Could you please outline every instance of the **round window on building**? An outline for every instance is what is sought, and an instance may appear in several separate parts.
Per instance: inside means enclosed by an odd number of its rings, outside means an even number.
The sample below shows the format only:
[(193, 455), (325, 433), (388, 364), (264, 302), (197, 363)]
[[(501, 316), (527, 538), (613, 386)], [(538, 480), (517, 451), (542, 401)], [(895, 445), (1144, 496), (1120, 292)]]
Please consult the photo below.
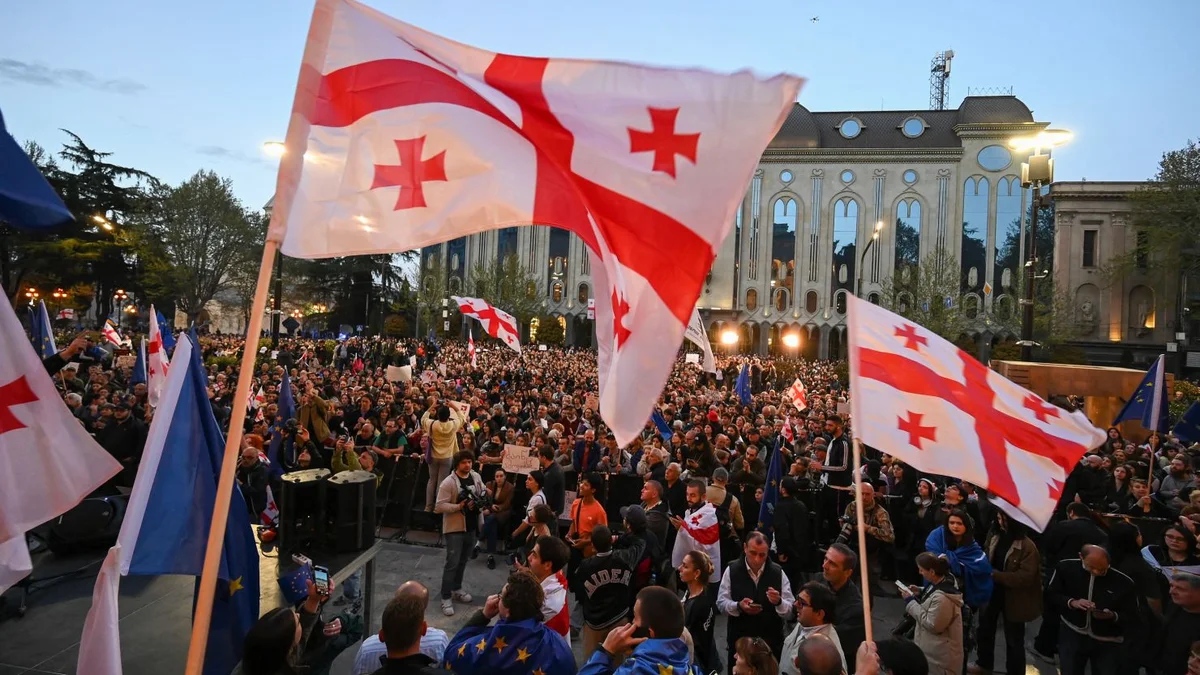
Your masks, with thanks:
[(990, 171), (1000, 171), (1006, 169), (1011, 163), (1011, 154), (1008, 149), (1000, 145), (990, 145), (980, 150), (977, 156), (977, 161), (981, 168)]
[(910, 117), (904, 121), (901, 127), (902, 132), (906, 137), (915, 138), (922, 135), (926, 127), (925, 123), (920, 117)]
[(852, 183), (855, 179), (855, 175), (852, 170), (843, 170), (840, 174), (840, 179), (844, 184), (848, 184)]
[(862, 130), (862, 125), (857, 119), (851, 118), (847, 118), (839, 124), (838, 129), (843, 138), (852, 139), (858, 136)]
[(790, 183), (794, 177), (793, 173), (789, 170), (784, 169), (780, 174), (780, 181), (785, 184)]
[(910, 169), (903, 172), (902, 176), (903, 180), (907, 185), (911, 185), (916, 183), (918, 179), (918, 173), (914, 170)]

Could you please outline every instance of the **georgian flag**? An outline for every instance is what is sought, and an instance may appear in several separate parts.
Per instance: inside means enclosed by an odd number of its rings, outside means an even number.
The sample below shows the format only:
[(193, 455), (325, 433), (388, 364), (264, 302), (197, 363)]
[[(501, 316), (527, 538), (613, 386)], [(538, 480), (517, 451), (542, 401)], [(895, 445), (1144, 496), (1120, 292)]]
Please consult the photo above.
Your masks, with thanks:
[(807, 395), (806, 388), (802, 381), (797, 377), (787, 392), (789, 399), (798, 411), (802, 412), (807, 409)]
[[(148, 363), (148, 376), (147, 389), (149, 403), (156, 408), (166, 384), (169, 367), (169, 361), (158, 321), (152, 319), (149, 323)], [(152, 304), (149, 311), (149, 317), (157, 317), (157, 312)]]
[(451, 296), (462, 314), (479, 320), (481, 325), (487, 334), (502, 341), (520, 354), (519, 327), (515, 318), (506, 312), (495, 307), (486, 301), (478, 298)]
[(107, 319), (102, 329), (102, 335), (107, 341), (118, 347), (124, 345), (125, 339), (120, 336), (116, 323), (111, 319)]
[(469, 327), (468, 345), (467, 352), (470, 364), (472, 368), (477, 367), (477, 358), (475, 345), (473, 341), (473, 332)]
[(851, 296), (848, 309), (851, 409), (872, 411), (855, 419), (855, 431), (858, 441), (898, 458), (920, 471), (955, 477), (986, 489), (997, 498), (992, 501), (1016, 519), (1042, 531), (1050, 520), (1069, 473), (1086, 452), (1101, 445), (1107, 436), (1078, 411), (1068, 413), (1012, 382), (932, 332), (871, 303)]
[[(272, 527), (277, 523), (280, 513), (273, 495), (270, 485), (266, 486), (266, 501), (265, 508), (260, 515), (260, 519), (262, 524), (267, 527)], [(266, 459), (261, 454), (259, 458)]]
[(720, 581), (722, 571), (720, 555), (719, 528), (715, 507), (710, 503), (705, 502), (696, 512), (682, 515), (682, 524), (677, 534), (672, 554), (672, 564), (676, 569), (682, 564), (684, 556), (692, 550), (700, 550), (709, 555), (715, 569), (710, 577), (710, 582), (715, 583)]
[(696, 69), (675, 70), (599, 61), (521, 57), (485, 51), (434, 35), (351, 0), (318, 0), (305, 50), (268, 237), (292, 257), (317, 258), (405, 251), (500, 227), (523, 224), (552, 225), (575, 233), (588, 246), (595, 286), (601, 412), (622, 447), (637, 436), (665, 382), (704, 281), (765, 148), (793, 106), (802, 81), (786, 74), (763, 80), (746, 71), (726, 76)]

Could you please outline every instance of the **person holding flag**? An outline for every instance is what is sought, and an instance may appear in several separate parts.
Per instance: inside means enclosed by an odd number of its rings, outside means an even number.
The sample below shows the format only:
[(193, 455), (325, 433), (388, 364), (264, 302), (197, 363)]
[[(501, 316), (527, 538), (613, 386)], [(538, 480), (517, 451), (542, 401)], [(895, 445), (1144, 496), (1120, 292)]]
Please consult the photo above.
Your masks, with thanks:
[(686, 499), (687, 509), (682, 515), (672, 516), (670, 522), (677, 532), (672, 555), (672, 566), (678, 568), (683, 562), (684, 555), (693, 550), (699, 550), (707, 554), (713, 565), (713, 571), (709, 579), (710, 583), (715, 583), (721, 579), (720, 528), (715, 506), (705, 499), (705, 484), (699, 479), (690, 479), (686, 486)]
[(48, 358), (58, 352), (53, 335), (53, 331), (44, 302), (39, 300), (38, 306), (30, 310), (31, 339), (35, 348), (43, 359)]
[(751, 404), (752, 399), (750, 377), (750, 369), (747, 364), (743, 364), (735, 383), (734, 390), (743, 406), (747, 406)]

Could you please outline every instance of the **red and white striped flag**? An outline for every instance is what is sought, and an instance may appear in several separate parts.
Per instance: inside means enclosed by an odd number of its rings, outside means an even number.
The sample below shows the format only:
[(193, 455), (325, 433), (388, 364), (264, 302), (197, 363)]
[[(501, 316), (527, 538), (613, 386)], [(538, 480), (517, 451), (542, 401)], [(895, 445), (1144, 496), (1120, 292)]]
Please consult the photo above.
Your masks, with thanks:
[(802, 412), (807, 409), (807, 395), (806, 388), (802, 381), (797, 377), (787, 392), (789, 399), (798, 411)]
[(477, 367), (476, 349), (473, 340), (473, 332), (469, 327), (468, 346), (467, 353), (469, 358), (470, 364), (472, 368)]
[(495, 307), (486, 301), (478, 298), (451, 296), (463, 315), (478, 319), (485, 332), (492, 337), (500, 339), (520, 354), (519, 327), (515, 318), (506, 312)]
[(856, 415), (854, 433), (861, 442), (899, 458), (919, 470), (959, 478), (981, 487), (1002, 499), (995, 502), (1015, 517), (1041, 531), (1050, 520), (1068, 474), (1086, 452), (1104, 443), (1105, 435), (1080, 412), (1068, 412), (1049, 403), (997, 373), (941, 337), (881, 307), (850, 296), (848, 312), (848, 335), (852, 410), (870, 410), (870, 415)]
[(791, 110), (802, 81), (786, 74), (763, 80), (745, 71), (726, 76), (696, 69), (660, 69), (614, 62), (522, 57), (489, 52), (434, 35), (351, 0), (317, 0), (278, 180), (269, 238), (293, 257), (316, 258), (409, 250), (492, 229), (523, 223), (555, 226), (576, 234), (588, 248), (595, 287), (601, 413), (622, 446), (638, 435), (664, 385), (703, 283), (765, 148)]
[[(153, 406), (157, 406), (161, 395), (166, 383), (169, 367), (169, 361), (163, 341), (158, 322), (152, 319), (149, 323), (149, 336), (147, 366), (147, 390), (149, 403)], [(149, 317), (157, 317), (154, 306), (151, 304)]]

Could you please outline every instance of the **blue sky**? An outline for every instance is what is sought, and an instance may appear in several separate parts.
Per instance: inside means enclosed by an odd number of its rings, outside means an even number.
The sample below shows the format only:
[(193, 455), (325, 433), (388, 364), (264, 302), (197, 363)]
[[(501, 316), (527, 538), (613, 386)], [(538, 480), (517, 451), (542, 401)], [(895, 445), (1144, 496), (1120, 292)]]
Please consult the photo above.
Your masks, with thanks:
[[(1013, 2), (876, 0), (841, 3), (782, 0), (751, 3), (663, 0), (541, 0), (412, 2), (373, 0), (368, 3), (407, 22), (486, 49), (529, 55), (614, 59), (665, 65), (700, 66), (725, 71), (748, 67), (765, 74), (787, 71), (810, 78), (799, 100), (814, 110), (927, 109), (929, 61), (938, 50), (955, 49), (950, 100), (955, 107), (970, 87), (1009, 87), (1033, 109), (1036, 118), (1076, 131), (1074, 144), (1055, 153), (1058, 180), (1142, 180), (1152, 175), (1162, 153), (1200, 136), (1200, 43), (1194, 32), (1200, 21), (1200, 3), (1193, 0), (1054, 0), (1033, 6)], [(308, 0), (210, 0), (203, 2), (45, 0), (41, 2), (0, 0), (0, 104), (10, 131), (20, 140), (33, 139), (55, 152), (66, 138), (58, 128), (72, 129), (94, 148), (114, 152), (113, 161), (143, 169), (174, 184), (204, 167), (233, 178), (235, 192), (250, 206), (262, 206), (274, 191), (274, 165), (261, 152), (262, 142), (283, 137), (312, 5)]]

